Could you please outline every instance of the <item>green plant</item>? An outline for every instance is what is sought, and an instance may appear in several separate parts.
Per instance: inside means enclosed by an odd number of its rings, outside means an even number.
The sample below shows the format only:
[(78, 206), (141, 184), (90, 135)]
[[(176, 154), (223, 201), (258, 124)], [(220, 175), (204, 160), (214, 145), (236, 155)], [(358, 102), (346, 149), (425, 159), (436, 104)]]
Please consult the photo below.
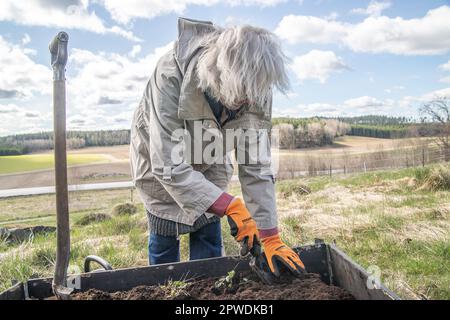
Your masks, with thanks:
[(127, 202), (122, 204), (117, 204), (113, 207), (112, 212), (112, 214), (117, 216), (124, 215), (132, 215), (136, 213), (137, 211), (137, 206), (132, 203)]
[(170, 280), (164, 285), (160, 286), (166, 297), (172, 299), (177, 297), (184, 296), (188, 295), (188, 292), (186, 290), (189, 285), (187, 282), (179, 280), (177, 281)]
[(110, 215), (102, 213), (90, 213), (88, 214), (83, 216), (74, 224), (78, 226), (83, 226), (107, 220), (110, 220), (112, 217)]
[(0, 265), (0, 292), (9, 288), (13, 283), (17, 281), (21, 282), (25, 281), (32, 276), (35, 272), (29, 260), (20, 253), (15, 253), (2, 258)]
[(215, 282), (214, 286), (216, 289), (227, 288), (231, 288), (233, 285), (236, 274), (235, 270), (230, 270), (225, 277), (221, 277), (220, 279)]
[(280, 193), (281, 197), (285, 198), (289, 197), (293, 195), (306, 195), (311, 193), (311, 189), (306, 185), (302, 184), (300, 181), (296, 180), (290, 180), (292, 181), (282, 182), (277, 185), (277, 191)]
[(37, 266), (45, 268), (47, 268), (51, 267), (55, 265), (56, 257), (56, 248), (54, 244), (47, 244), (37, 248), (32, 251), (31, 260), (31, 264)]

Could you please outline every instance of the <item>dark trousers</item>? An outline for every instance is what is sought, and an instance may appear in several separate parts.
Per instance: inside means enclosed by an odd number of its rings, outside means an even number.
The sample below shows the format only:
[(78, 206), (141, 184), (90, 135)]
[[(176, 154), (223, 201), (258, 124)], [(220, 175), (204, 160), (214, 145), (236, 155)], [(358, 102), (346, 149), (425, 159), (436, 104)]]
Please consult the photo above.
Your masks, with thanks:
[[(193, 260), (206, 258), (219, 257), (222, 255), (222, 241), (220, 220), (206, 225), (189, 235), (190, 260)], [(148, 242), (149, 262), (151, 265), (167, 263), (179, 262), (180, 260), (179, 241), (176, 236), (163, 236), (151, 233), (150, 233)]]

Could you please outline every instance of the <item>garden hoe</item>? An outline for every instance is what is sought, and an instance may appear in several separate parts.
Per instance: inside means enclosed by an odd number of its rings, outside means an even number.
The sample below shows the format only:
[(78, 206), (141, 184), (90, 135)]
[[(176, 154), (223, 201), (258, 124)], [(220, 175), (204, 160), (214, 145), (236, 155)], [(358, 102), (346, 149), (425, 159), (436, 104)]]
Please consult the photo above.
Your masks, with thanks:
[(74, 290), (67, 287), (67, 270), (69, 262), (70, 246), (70, 233), (69, 218), (68, 197), (67, 174), (66, 139), (66, 104), (65, 81), (65, 68), (68, 57), (68, 34), (64, 32), (59, 32), (49, 45), (49, 49), (51, 54), (51, 63), (53, 71), (53, 100), (54, 122), (54, 146), (55, 168), (56, 207), (57, 219), (57, 246), (55, 270), (52, 286), (53, 292), (58, 299), (70, 300), (70, 293)]

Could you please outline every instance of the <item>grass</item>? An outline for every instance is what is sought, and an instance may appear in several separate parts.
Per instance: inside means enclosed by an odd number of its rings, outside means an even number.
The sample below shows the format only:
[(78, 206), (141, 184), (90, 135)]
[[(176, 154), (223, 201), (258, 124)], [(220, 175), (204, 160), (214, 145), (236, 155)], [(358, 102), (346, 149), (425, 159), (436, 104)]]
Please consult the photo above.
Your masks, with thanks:
[[(365, 268), (376, 266), (381, 270), (381, 278), (384, 283), (403, 298), (420, 299), (450, 299), (450, 192), (446, 187), (432, 190), (421, 188), (424, 182), (434, 178), (437, 170), (442, 178), (450, 171), (450, 165), (445, 166), (435, 166), (416, 169), (377, 172), (347, 176), (339, 176), (332, 178), (320, 178), (304, 179), (303, 183), (316, 186), (312, 194), (305, 196), (280, 199), (279, 204), (283, 237), (290, 245), (311, 242), (316, 238), (321, 238), (328, 242), (334, 242)], [(412, 179), (414, 184), (404, 183)]]
[[(24, 172), (47, 169), (54, 167), (54, 155), (51, 153), (46, 153), (44, 154), (18, 155), (19, 156), (0, 156), (0, 174), (6, 174)], [(105, 161), (107, 158), (100, 154), (68, 154), (67, 161), (69, 166), (76, 165), (86, 164)]]
[[(300, 245), (313, 242), (315, 238), (321, 238), (328, 242), (334, 242), (357, 262), (366, 268), (377, 266), (381, 271), (381, 281), (405, 299), (450, 299), (450, 191), (444, 188), (426, 189), (420, 187), (436, 172), (438, 165), (429, 167), (346, 175), (277, 181), (277, 203), (282, 237), (291, 246)], [(81, 270), (84, 257), (89, 254), (101, 255), (116, 268), (147, 265), (147, 222), (142, 203), (130, 200), (130, 190), (100, 191), (71, 193), (72, 252), (70, 264)], [(13, 279), (21, 281), (31, 277), (51, 276), (55, 257), (55, 234), (39, 236), (25, 243), (12, 245), (0, 241), (0, 291), (11, 285)], [(55, 225), (53, 196), (35, 196), (4, 199), (0, 201), (0, 224), (11, 226), (44, 223), (50, 225)], [(84, 223), (76, 223), (86, 216), (97, 213), (109, 213), (116, 204), (131, 202), (137, 206), (137, 213), (132, 215), (112, 215), (111, 219), (100, 221), (93, 219)], [(231, 236), (226, 220), (222, 218), (222, 233), (226, 255), (238, 254), (238, 245)], [(189, 235), (182, 235), (180, 244), (182, 261), (189, 258)], [(311, 191), (310, 195), (295, 191), (298, 185), (306, 185)], [(239, 185), (233, 184), (230, 188), (231, 193), (240, 195)], [(172, 282), (167, 288), (171, 292), (183, 288)], [(450, 164), (438, 170), (450, 170)]]
[[(38, 196), (15, 197), (0, 199), (0, 227), (5, 226), (13, 226), (34, 225), (38, 224), (43, 225), (54, 225), (56, 208), (55, 199), (55, 195), (40, 195)], [(130, 190), (122, 189), (114, 190), (89, 191), (73, 192), (69, 192), (69, 198), (71, 219), (75, 221), (90, 213), (99, 213), (108, 214), (116, 204), (130, 201), (131, 195)], [(134, 192), (134, 197), (136, 197), (136, 192)], [(142, 204), (138, 204), (142, 209)]]
[(134, 204), (127, 202), (128, 203), (124, 203), (116, 204), (113, 208), (111, 214), (114, 215), (131, 215), (136, 213), (137, 212), (137, 208)]
[(75, 224), (78, 226), (83, 226), (88, 225), (93, 223), (111, 219), (112, 218), (110, 215), (101, 213), (88, 213), (90, 214), (83, 215)]

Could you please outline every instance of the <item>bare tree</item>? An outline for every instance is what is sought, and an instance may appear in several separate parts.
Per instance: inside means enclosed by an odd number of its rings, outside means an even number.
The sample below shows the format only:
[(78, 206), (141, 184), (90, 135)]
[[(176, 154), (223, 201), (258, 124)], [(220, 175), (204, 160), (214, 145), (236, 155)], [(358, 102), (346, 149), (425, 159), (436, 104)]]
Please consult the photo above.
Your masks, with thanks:
[(281, 123), (273, 127), (274, 130), (279, 130), (279, 144), (281, 149), (293, 149), (295, 148), (295, 144), (294, 125), (285, 123)]
[(438, 135), (437, 133), (436, 141), (443, 151), (444, 155), (445, 161), (450, 161), (450, 97), (446, 96), (447, 97), (437, 97), (428, 102), (424, 103), (420, 109), (420, 111), (427, 119), (438, 124)]

